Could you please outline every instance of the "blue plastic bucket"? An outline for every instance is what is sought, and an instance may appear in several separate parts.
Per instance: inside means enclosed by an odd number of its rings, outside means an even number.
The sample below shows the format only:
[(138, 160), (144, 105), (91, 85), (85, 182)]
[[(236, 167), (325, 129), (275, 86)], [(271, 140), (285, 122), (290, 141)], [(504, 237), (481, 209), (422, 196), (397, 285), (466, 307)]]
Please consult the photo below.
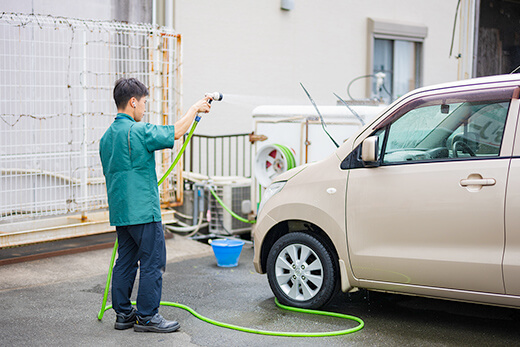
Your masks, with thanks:
[(222, 239), (218, 239), (212, 241), (211, 245), (217, 261), (217, 265), (221, 267), (234, 267), (238, 265), (238, 262), (241, 251), (245, 242), (238, 240)]

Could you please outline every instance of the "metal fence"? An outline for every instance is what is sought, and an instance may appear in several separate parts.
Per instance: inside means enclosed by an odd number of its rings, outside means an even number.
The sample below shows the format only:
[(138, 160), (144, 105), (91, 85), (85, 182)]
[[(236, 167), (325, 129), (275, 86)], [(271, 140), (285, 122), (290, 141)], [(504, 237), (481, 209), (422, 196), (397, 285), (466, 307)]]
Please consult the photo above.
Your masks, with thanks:
[[(36, 217), (90, 211), (107, 207), (106, 190), (98, 153), (99, 140), (112, 121), (116, 111), (112, 96), (113, 83), (120, 77), (136, 77), (150, 88), (146, 121), (157, 124), (173, 123), (180, 113), (180, 37), (172, 31), (146, 24), (132, 25), (114, 22), (101, 22), (44, 16), (0, 13), (0, 223)], [(162, 202), (178, 200), (176, 189), (171, 180), (161, 187)], [(162, 172), (170, 163), (175, 151), (157, 154), (158, 172)]]
[(249, 139), (250, 134), (237, 134), (216, 136), (200, 135), (194, 134), (184, 156), (184, 164), (185, 170), (207, 176), (238, 176), (251, 178), (252, 163), (253, 147)]

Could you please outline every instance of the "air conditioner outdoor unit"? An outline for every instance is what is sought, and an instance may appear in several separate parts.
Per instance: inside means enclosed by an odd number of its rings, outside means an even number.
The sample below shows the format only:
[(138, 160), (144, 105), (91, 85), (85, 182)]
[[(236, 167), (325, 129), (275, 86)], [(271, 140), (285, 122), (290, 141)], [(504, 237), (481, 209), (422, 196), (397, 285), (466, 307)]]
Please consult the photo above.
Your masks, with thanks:
[[(238, 182), (231, 182), (227, 183), (219, 182), (214, 185), (215, 192), (227, 207), (241, 217), (247, 219), (249, 211), (251, 210), (251, 186), (250, 179), (245, 179)], [(215, 198), (210, 193), (209, 208), (211, 213), (211, 217), (209, 225), (209, 229), (210, 233), (221, 234), (243, 234), (251, 231), (251, 224), (243, 222), (235, 218), (223, 208)]]

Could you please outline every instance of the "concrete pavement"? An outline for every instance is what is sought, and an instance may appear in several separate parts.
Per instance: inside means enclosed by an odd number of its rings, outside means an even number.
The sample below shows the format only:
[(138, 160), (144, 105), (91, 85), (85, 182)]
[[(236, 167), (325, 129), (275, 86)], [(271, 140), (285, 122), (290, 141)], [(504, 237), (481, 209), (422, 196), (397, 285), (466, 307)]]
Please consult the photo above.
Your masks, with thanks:
[[(182, 325), (178, 332), (167, 334), (136, 333), (131, 329), (117, 332), (113, 327), (115, 315), (112, 309), (106, 312), (101, 322), (96, 319), (101, 305), (111, 251), (107, 249), (0, 267), (0, 346), (7, 346), (215, 346), (241, 346), (292, 345), (313, 347), (317, 345), (338, 346), (474, 346), (517, 345), (520, 338), (517, 310), (414, 297), (377, 293), (341, 294), (324, 309), (357, 316), (365, 321), (365, 328), (355, 334), (325, 338), (295, 338), (254, 335), (213, 326), (197, 319), (186, 311), (169, 307), (161, 307), (160, 312), (168, 319), (178, 320)], [(333, 318), (288, 312), (277, 308), (266, 277), (255, 273), (252, 262), (253, 250), (251, 245), (245, 245), (236, 268), (219, 268), (209, 246), (177, 236), (167, 241), (169, 261), (163, 279), (163, 300), (184, 303), (203, 315), (220, 321), (258, 329), (282, 331), (329, 331), (354, 327), (356, 323)]]
[[(112, 252), (112, 248), (50, 258), (34, 261), (14, 264), (10, 265), (0, 266), (0, 291), (10, 289), (22, 288), (74, 280), (96, 275), (107, 274), (109, 264)], [(174, 262), (197, 257), (205, 256), (213, 254), (210, 246), (188, 239), (178, 236), (166, 240), (167, 258), (167, 262)]]

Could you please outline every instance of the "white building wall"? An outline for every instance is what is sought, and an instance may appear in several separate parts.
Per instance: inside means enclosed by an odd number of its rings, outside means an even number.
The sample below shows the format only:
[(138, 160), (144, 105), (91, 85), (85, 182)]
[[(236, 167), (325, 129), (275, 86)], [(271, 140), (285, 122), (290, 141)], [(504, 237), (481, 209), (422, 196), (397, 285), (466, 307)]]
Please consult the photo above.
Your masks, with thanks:
[[(457, 0), (446, 0), (433, 2), (428, 0), (403, 0), (397, 1), (375, 0), (365, 1), (343, 0), (297, 0), (293, 11), (280, 10), (280, 0), (197, 0), (175, 0), (175, 30), (183, 35), (184, 79), (184, 106), (188, 107), (207, 91), (221, 91), (226, 101), (226, 94), (257, 97), (228, 97), (229, 103), (215, 104), (212, 113), (199, 125), (198, 132), (206, 134), (221, 134), (252, 131), (251, 109), (260, 104), (310, 104), (298, 82), (303, 83), (319, 105), (337, 103), (332, 91), (346, 97), (346, 85), (356, 77), (366, 74), (371, 69), (367, 62), (367, 46), (368, 42), (367, 17), (426, 26), (429, 31), (423, 46), (424, 64), (423, 86), (457, 79), (457, 59), (448, 57)], [(351, 91), (354, 96), (365, 97), (366, 81), (360, 80), (353, 85)]]
[[(423, 86), (457, 79), (457, 60), (449, 55), (450, 43), (457, 0), (445, 0), (433, 2), (428, 0), (401, 0), (397, 1), (377, 0), (360, 1), (350, 0), (297, 0), (292, 11), (280, 10), (281, 0), (174, 0), (174, 29), (183, 35), (184, 79), (183, 77), (184, 111), (207, 91), (221, 91), (225, 96), (225, 101), (214, 106), (212, 113), (201, 122), (197, 132), (210, 135), (249, 132), (254, 128), (251, 115), (254, 107), (263, 104), (310, 104), (299, 84), (303, 82), (319, 106), (337, 103), (332, 91), (346, 97), (346, 87), (351, 80), (369, 72), (367, 20), (371, 18), (426, 26), (429, 30), (423, 46)], [(127, 12), (130, 21), (138, 21), (140, 11), (150, 11), (152, 0), (91, 0), (87, 1), (65, 0), (0, 0), (0, 11), (48, 14), (98, 20), (108, 20), (121, 17), (121, 11)], [(354, 97), (366, 97), (366, 80), (359, 80), (353, 84), (351, 91)], [(158, 10), (164, 9), (164, 0), (156, 0)], [(455, 52), (459, 46), (456, 35)], [(141, 17), (145, 18), (152, 17), (149, 13)], [(156, 17), (161, 18), (167, 14), (161, 13)]]

